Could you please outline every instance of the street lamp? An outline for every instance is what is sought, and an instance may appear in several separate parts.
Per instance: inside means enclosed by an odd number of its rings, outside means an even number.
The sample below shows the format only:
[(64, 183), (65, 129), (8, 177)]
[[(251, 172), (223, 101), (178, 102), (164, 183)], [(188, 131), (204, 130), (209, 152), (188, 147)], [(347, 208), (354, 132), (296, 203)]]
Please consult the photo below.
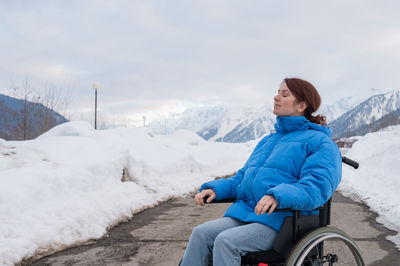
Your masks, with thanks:
[(96, 82), (93, 83), (93, 88), (95, 91), (95, 121), (94, 126), (96, 130), (97, 128), (97, 91), (99, 87), (99, 84)]

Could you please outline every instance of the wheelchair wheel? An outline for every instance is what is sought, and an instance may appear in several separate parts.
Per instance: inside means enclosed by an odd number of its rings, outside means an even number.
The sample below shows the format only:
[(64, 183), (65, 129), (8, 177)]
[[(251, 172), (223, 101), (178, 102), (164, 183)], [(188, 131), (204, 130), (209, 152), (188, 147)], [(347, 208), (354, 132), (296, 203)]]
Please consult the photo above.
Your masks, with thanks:
[(364, 266), (365, 264), (362, 257), (361, 252), (356, 243), (345, 233), (339, 229), (327, 227), (322, 227), (310, 232), (301, 239), (295, 246), (286, 263), (287, 266), (299, 266), (340, 265), (350, 265)]

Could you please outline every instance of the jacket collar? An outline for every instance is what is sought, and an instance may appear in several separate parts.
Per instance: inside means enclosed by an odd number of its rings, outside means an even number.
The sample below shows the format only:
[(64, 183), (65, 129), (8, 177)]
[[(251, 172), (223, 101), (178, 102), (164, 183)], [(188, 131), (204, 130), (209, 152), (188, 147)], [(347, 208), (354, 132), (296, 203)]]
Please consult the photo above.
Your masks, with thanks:
[(319, 125), (316, 124), (311, 122), (303, 116), (290, 116), (292, 117), (277, 116), (277, 123), (273, 126), (275, 126), (275, 130), (279, 133), (289, 133), (289, 132), (305, 130), (310, 129), (319, 131), (325, 134), (329, 137), (331, 137), (331, 129), (327, 127)]

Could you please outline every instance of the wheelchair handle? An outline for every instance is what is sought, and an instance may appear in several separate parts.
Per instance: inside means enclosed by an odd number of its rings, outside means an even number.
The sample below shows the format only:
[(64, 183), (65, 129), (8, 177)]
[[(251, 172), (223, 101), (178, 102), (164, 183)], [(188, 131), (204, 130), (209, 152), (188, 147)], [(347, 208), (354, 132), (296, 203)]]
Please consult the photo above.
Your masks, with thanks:
[(358, 169), (359, 165), (359, 163), (348, 158), (344, 156), (342, 156), (342, 162), (351, 166), (356, 169)]

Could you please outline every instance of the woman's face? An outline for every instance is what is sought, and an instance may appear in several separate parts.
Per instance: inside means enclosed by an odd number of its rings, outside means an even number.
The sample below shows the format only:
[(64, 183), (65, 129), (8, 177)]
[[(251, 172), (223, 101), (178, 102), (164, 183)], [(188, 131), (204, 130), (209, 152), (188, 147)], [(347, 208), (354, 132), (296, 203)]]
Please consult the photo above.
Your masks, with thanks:
[(273, 113), (278, 116), (299, 116), (304, 115), (304, 111), (306, 108), (306, 104), (303, 102), (298, 102), (287, 86), (285, 82), (283, 82), (280, 87), (278, 91), (278, 93), (274, 98), (274, 106)]

